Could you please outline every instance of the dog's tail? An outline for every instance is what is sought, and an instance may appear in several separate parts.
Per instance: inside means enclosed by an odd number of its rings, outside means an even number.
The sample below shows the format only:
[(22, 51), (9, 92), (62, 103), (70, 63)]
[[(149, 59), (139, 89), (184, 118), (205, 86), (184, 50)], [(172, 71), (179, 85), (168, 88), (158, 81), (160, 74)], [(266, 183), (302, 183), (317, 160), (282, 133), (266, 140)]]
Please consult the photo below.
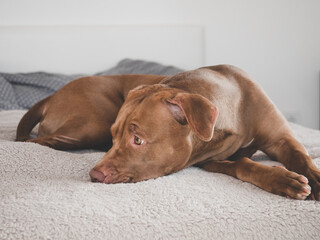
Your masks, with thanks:
[(30, 133), (32, 130), (41, 119), (43, 112), (45, 106), (50, 97), (47, 97), (34, 105), (34, 106), (30, 108), (28, 112), (23, 116), (19, 123), (17, 128), (16, 141), (25, 141), (29, 139), (30, 139)]

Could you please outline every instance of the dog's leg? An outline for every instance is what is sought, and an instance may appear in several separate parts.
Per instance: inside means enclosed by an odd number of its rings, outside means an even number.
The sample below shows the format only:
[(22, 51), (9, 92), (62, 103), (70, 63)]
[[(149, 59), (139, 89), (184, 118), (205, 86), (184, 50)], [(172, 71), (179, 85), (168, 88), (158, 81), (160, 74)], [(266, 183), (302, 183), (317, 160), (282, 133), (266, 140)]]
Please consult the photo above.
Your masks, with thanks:
[(305, 177), (294, 172), (288, 170), (282, 167), (274, 167), (255, 162), (248, 158), (245, 157), (235, 161), (224, 160), (226, 161), (209, 161), (202, 164), (198, 164), (197, 166), (205, 170), (212, 172), (221, 173), (229, 175), (239, 179), (243, 181), (251, 183), (267, 191), (278, 195), (285, 196), (296, 199), (305, 199), (310, 193), (310, 186), (308, 185), (308, 181)]
[(46, 146), (59, 150), (72, 150), (81, 148), (81, 143), (79, 140), (65, 136), (61, 135), (55, 135), (53, 136), (49, 136), (41, 137), (33, 139), (27, 140), (27, 142), (32, 142), (37, 143), (41, 145)]
[(278, 140), (273, 142), (272, 144), (266, 145), (261, 149), (273, 159), (278, 161), (282, 163), (288, 170), (296, 172), (305, 176), (309, 180), (309, 184), (312, 190), (311, 193), (311, 198), (320, 201), (320, 171), (315, 165), (313, 161), (308, 154), (306, 150), (301, 143), (300, 143), (290, 134), (285, 134)]
[(251, 158), (252, 155), (257, 151), (257, 147), (255, 146), (247, 146), (249, 147), (239, 149), (238, 151), (229, 157), (228, 156), (228, 160), (230, 160), (234, 161), (245, 157), (250, 158)]

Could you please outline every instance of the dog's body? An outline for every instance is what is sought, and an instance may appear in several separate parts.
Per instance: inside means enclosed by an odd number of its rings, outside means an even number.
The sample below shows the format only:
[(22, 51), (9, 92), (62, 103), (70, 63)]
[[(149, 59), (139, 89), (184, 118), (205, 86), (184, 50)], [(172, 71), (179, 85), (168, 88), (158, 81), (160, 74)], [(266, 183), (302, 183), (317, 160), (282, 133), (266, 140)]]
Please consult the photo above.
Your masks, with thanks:
[[(57, 149), (63, 150), (91, 148), (95, 149), (106, 150), (112, 143), (110, 128), (115, 120), (119, 110), (123, 103), (126, 96), (130, 90), (142, 84), (155, 84), (162, 80), (165, 76), (147, 75), (116, 75), (112, 76), (106, 76), (84, 77), (71, 82), (63, 87), (53, 95), (41, 101), (32, 107), (26, 115), (22, 119), (17, 131), (17, 140), (34, 142)], [(31, 129), (40, 121), (38, 136), (36, 139), (28, 140)]]
[[(310, 193), (310, 186), (312, 187), (311, 198), (319, 200), (320, 182), (320, 172), (316, 167), (304, 148), (293, 136), (285, 119), (256, 83), (250, 80), (246, 73), (235, 67), (224, 65), (219, 65), (182, 73), (170, 77), (147, 75), (131, 75), (96, 77), (74, 80), (52, 96), (35, 105), (23, 118), (18, 126), (17, 139), (40, 143), (57, 149), (96, 148), (104, 148), (113, 141), (112, 147), (90, 172), (91, 180), (107, 183), (135, 182), (172, 173), (192, 165), (196, 165), (208, 171), (224, 173), (254, 184), (272, 193), (304, 200)], [(282, 163), (288, 169), (267, 166), (254, 162), (249, 159), (258, 149), (263, 151), (273, 159)], [(38, 138), (27, 140), (30, 132), (34, 126), (40, 120)]]

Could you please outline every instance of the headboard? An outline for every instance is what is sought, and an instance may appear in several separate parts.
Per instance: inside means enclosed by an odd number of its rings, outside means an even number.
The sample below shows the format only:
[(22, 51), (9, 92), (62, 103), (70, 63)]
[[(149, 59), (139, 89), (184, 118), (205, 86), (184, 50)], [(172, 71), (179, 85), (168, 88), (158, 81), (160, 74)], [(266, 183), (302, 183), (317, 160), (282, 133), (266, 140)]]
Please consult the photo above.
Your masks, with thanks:
[(41, 71), (56, 72), (69, 74), (74, 73), (85, 73), (89, 74), (106, 69), (113, 66), (120, 60), (124, 58), (130, 58), (156, 61), (168, 65), (173, 65), (185, 69), (192, 69), (204, 65), (204, 34), (202, 26), (198, 26), (170, 25), (171, 26), (9, 26), (0, 27), (0, 72), (20, 72)]

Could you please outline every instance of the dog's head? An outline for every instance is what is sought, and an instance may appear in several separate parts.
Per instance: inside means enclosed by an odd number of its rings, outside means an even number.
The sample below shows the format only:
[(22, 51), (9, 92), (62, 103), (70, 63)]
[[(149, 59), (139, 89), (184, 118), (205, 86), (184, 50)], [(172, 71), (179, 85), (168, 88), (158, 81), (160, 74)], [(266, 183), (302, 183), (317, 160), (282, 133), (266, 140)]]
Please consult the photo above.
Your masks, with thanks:
[(191, 156), (194, 142), (194, 136), (203, 141), (210, 141), (213, 135), (214, 127), (218, 112), (215, 106), (207, 99), (197, 94), (192, 94), (175, 89), (166, 87), (165, 85), (158, 84), (149, 86), (141, 86), (129, 92), (128, 96), (120, 110), (114, 124), (112, 125), (111, 130), (113, 138), (113, 146), (90, 172), (92, 181), (108, 183), (131, 182), (136, 182), (169, 174), (180, 170), (188, 166), (188, 162)]

